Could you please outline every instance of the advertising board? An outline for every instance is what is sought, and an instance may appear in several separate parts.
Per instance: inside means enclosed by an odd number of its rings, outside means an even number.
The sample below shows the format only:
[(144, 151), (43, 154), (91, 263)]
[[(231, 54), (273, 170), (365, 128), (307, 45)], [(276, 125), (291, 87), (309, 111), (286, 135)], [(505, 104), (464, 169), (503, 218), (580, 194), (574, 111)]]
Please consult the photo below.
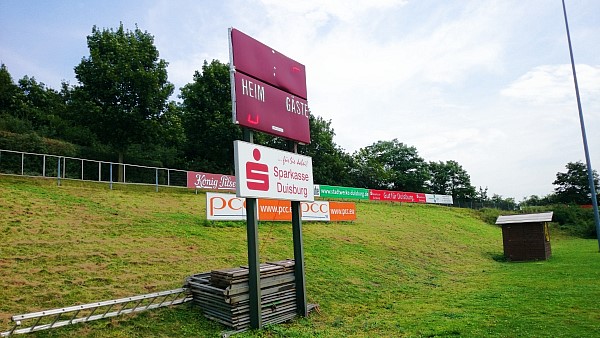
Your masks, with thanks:
[[(258, 219), (262, 221), (292, 221), (291, 201), (279, 200), (274, 200), (258, 199)], [(330, 221), (329, 206), (329, 202), (325, 201), (316, 201), (312, 202), (301, 202), (301, 219), (304, 221)]]
[(450, 195), (430, 194), (425, 194), (426, 196), (426, 203), (441, 204), (452, 205), (453, 203), (453, 197)]
[(368, 189), (337, 186), (321, 185), (317, 185), (314, 191), (318, 191), (320, 197), (329, 198), (352, 199), (369, 200), (369, 191)]
[(207, 220), (246, 220), (246, 202), (244, 198), (240, 198), (233, 194), (215, 193), (206, 193), (206, 204)]
[(307, 101), (263, 82), (252, 78), (244, 74), (238, 72), (234, 74), (235, 88), (234, 111), (235, 109), (234, 123), (280, 137), (291, 139), (306, 144), (310, 143), (309, 112)]
[(238, 140), (234, 142), (236, 182), (236, 193), (237, 197), (279, 199), (297, 201), (314, 201), (314, 190), (312, 164), (312, 158), (305, 156), (266, 147)]
[(329, 204), (330, 221), (352, 221), (356, 220), (356, 208), (355, 203), (351, 202), (336, 202), (330, 201)]
[[(340, 202), (317, 201), (313, 202), (301, 202), (302, 221), (351, 221), (356, 220), (356, 208), (354, 203), (350, 202)], [(245, 199), (232, 194), (216, 193), (208, 192), (206, 201), (207, 220), (237, 220), (241, 221), (246, 219), (246, 206)], [(262, 221), (291, 221), (292, 217), (291, 208), (291, 201), (283, 200), (258, 199), (258, 219)]]
[(187, 187), (190, 188), (200, 189), (215, 190), (227, 190), (236, 191), (236, 185), (235, 176), (228, 175), (214, 174), (199, 172), (187, 171)]
[(399, 191), (375, 190), (369, 190), (369, 199), (371, 200), (392, 201), (397, 202), (420, 203), (426, 203), (426, 197), (424, 193), (403, 192)]

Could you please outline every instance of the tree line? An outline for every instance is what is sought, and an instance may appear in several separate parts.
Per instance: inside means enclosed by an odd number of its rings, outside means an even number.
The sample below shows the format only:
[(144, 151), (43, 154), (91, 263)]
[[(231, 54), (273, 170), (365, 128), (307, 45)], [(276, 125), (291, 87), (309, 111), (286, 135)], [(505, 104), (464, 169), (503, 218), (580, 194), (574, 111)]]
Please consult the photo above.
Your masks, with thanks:
[[(136, 26), (134, 30), (125, 29), (122, 24), (117, 29), (101, 29), (95, 26), (87, 38), (89, 53), (74, 68), (77, 84), (62, 83), (58, 91), (27, 75), (15, 82), (4, 64), (0, 65), (0, 148), (24, 151), (37, 151), (102, 160), (149, 165), (225, 174), (233, 174), (233, 140), (242, 138), (242, 130), (231, 122), (231, 108), (229, 65), (216, 60), (204, 63), (201, 70), (195, 71), (192, 82), (181, 87), (178, 101), (171, 100), (175, 87), (168, 81), (167, 62), (160, 58), (152, 35)], [(467, 204), (494, 205), (508, 210), (518, 207), (513, 198), (505, 198), (499, 195), (488, 196), (487, 188), (476, 189), (471, 183), (469, 173), (454, 160), (429, 162), (422, 158), (415, 147), (402, 143), (398, 139), (378, 141), (350, 154), (334, 142), (335, 133), (330, 121), (311, 114), (310, 119), (311, 144), (299, 146), (299, 152), (312, 157), (315, 183), (324, 184), (451, 195), (459, 203)], [(286, 141), (264, 134), (256, 133), (255, 142), (280, 149), (288, 149)]]

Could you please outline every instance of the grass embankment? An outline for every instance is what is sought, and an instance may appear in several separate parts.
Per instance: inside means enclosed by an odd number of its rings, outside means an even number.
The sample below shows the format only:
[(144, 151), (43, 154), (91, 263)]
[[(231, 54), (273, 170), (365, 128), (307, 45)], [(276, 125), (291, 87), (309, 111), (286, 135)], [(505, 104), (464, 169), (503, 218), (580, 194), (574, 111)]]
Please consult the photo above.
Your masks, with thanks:
[[(600, 318), (597, 302), (600, 297), (600, 257), (596, 241), (577, 239), (554, 233), (552, 240), (553, 257), (547, 262), (509, 263), (502, 261), (501, 229), (481, 222), (473, 211), (429, 205), (373, 203), (357, 203), (358, 220), (351, 224), (304, 223), (303, 228), (308, 300), (320, 304), (320, 313), (314, 313), (308, 318), (254, 332), (243, 333), (239, 337), (359, 337), (478, 336), (515, 337), (520, 336), (597, 337)], [(247, 264), (244, 224), (235, 224), (225, 227), (205, 222), (205, 195), (182, 190), (154, 192), (152, 187), (119, 186), (111, 192), (107, 185), (68, 181), (58, 188), (54, 180), (0, 177), (0, 332), (8, 329), (11, 315), (117, 298), (180, 287), (185, 277), (195, 273)], [(214, 337), (227, 328), (203, 318), (199, 310), (186, 304), (178, 306), (37, 333), (41, 337), (81, 336), (96, 337)], [(291, 225), (287, 223), (260, 223), (260, 261), (293, 257)]]

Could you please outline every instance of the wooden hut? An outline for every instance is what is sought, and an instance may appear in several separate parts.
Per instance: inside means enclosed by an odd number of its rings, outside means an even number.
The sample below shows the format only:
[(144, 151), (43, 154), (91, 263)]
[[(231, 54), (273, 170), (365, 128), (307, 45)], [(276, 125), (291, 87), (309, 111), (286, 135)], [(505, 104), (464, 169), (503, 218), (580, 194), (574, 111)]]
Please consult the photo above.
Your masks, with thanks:
[(552, 220), (553, 212), (548, 212), (544, 213), (499, 216), (495, 224), (502, 226), (504, 254), (507, 259), (513, 261), (521, 261), (544, 260), (548, 259), (551, 255), (551, 249), (548, 228), (548, 222)]

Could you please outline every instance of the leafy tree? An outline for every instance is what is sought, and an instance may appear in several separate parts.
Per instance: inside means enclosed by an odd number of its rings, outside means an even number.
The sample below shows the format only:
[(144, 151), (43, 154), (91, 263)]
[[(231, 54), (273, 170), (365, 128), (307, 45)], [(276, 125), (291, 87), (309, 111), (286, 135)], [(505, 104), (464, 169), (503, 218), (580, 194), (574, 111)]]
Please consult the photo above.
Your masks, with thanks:
[(421, 192), (426, 191), (426, 183), (430, 178), (426, 162), (418, 155), (416, 148), (405, 145), (396, 139), (389, 141), (379, 141), (369, 146), (359, 149), (354, 155), (355, 166), (353, 169), (356, 185), (360, 187), (376, 189), (384, 189), (404, 191)]
[(26, 120), (21, 112), (24, 105), (24, 97), (22, 92), (18, 85), (14, 83), (13, 79), (4, 63), (0, 67), (0, 130), (3, 130), (16, 133), (22, 133), (31, 132), (33, 128), (32, 124)]
[(489, 200), (488, 193), (488, 187), (486, 186), (484, 190), (481, 186), (478, 189), (478, 190), (475, 197), (477, 201), (482, 203)]
[(35, 132), (42, 136), (53, 138), (62, 138), (68, 123), (63, 118), (67, 109), (65, 100), (61, 93), (53, 89), (46, 87), (44, 83), (38, 82), (32, 77), (24, 76), (19, 82), (19, 87), (22, 94), (22, 102), (21, 109), (22, 118), (30, 122)]
[[(587, 204), (591, 204), (591, 193), (589, 187), (589, 183), (587, 169), (586, 165), (580, 161), (576, 162), (570, 162), (566, 164), (567, 173), (559, 172), (556, 175), (556, 180), (552, 183), (556, 185), (555, 190), (556, 201), (560, 203), (584, 205)], [(596, 191), (598, 191), (599, 180), (597, 172), (594, 169), (593, 174), (593, 178)]]
[(520, 201), (520, 205), (525, 206), (546, 206), (551, 205), (555, 203), (557, 203), (555, 194), (548, 194), (550, 195), (543, 196), (541, 197), (536, 195), (532, 195), (526, 198), (521, 202)]
[(182, 119), (186, 140), (185, 153), (190, 169), (218, 173), (234, 173), (233, 150), (233, 140), (240, 139), (242, 135), (239, 127), (232, 123), (230, 81), (229, 66), (214, 59), (210, 64), (205, 61), (202, 68), (202, 72), (196, 71), (193, 78), (193, 82), (185, 85), (181, 90), (180, 98), (182, 99)]
[(142, 32), (137, 26), (134, 31), (124, 30), (122, 23), (117, 30), (92, 28), (92, 34), (87, 37), (87, 43), (90, 53), (90, 57), (84, 57), (79, 65), (75, 67), (76, 78), (81, 83), (74, 98), (79, 101), (79, 107), (92, 108), (80, 111), (89, 126), (95, 133), (100, 141), (113, 147), (119, 153), (119, 162), (123, 162), (123, 155), (131, 144), (151, 143), (157, 139), (160, 133), (158, 120), (167, 108), (168, 99), (175, 87), (167, 81), (167, 62), (159, 58), (159, 53), (154, 44), (154, 37), (147, 32)]
[(0, 114), (10, 114), (14, 112), (16, 107), (16, 101), (19, 96), (20, 92), (20, 88), (15, 84), (5, 64), (2, 63), (0, 66)]
[[(453, 195), (453, 199), (459, 199), (463, 200), (475, 198), (476, 194), (475, 188), (471, 184), (469, 174), (464, 170), (460, 164), (451, 160), (446, 162), (430, 162), (429, 165), (430, 176), (429, 187), (430, 191), (435, 194)], [(487, 189), (486, 187), (485, 194), (487, 198)]]
[(491, 202), (495, 209), (496, 208), (506, 210), (515, 210), (517, 206), (517, 203), (516, 203), (514, 198), (505, 198), (502, 196), (494, 193), (491, 199)]

